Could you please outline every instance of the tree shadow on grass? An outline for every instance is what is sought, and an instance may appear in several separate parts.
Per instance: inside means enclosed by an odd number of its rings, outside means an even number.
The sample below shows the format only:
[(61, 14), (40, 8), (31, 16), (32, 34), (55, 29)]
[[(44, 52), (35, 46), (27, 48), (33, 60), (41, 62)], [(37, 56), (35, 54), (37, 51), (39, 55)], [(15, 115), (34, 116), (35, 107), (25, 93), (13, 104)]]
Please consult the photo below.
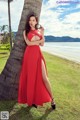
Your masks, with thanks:
[(9, 56), (7, 55), (3, 56), (0, 57), (1, 58), (7, 58)]
[(37, 109), (33, 107), (28, 106), (24, 104), (19, 105), (21, 104), (19, 104), (15, 101), (0, 101), (0, 111), (9, 111), (9, 120), (47, 120), (47, 116), (52, 112), (52, 110), (48, 108), (47, 109), (43, 108), (42, 109), (40, 108), (38, 109), (37, 107)]
[(33, 108), (35, 107), (25, 106), (26, 107), (13, 108), (13, 109), (10, 113), (10, 120), (46, 120), (48, 115), (53, 111), (50, 109), (48, 109), (44, 110), (44, 115), (43, 113), (41, 114), (39, 110), (40, 109)]
[(9, 101), (5, 100), (0, 100), (0, 111), (11, 111), (12, 110), (14, 105), (15, 105), (16, 101), (15, 101), (11, 100), (13, 101), (9, 100), (11, 101), (7, 100)]
[(0, 52), (0, 58), (5, 58), (9, 56), (9, 53), (7, 52)]
[(47, 108), (45, 111), (45, 113), (38, 119), (41, 120), (47, 120), (48, 115), (52, 112), (54, 111), (50, 108), (51, 109)]
[(16, 109), (18, 108), (13, 108), (13, 109), (10, 113), (10, 120), (33, 120), (33, 117), (30, 113), (30, 111), (31, 107), (22, 107), (20, 108)]

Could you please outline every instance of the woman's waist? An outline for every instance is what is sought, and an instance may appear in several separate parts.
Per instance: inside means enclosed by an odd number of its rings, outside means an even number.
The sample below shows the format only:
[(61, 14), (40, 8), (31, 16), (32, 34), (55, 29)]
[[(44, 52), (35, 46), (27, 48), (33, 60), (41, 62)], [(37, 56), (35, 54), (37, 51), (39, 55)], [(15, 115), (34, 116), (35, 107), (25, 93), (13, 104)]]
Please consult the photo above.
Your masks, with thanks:
[(27, 46), (26, 48), (26, 51), (30, 53), (34, 53), (35, 51), (35, 53), (40, 52), (41, 52), (41, 50), (39, 45), (35, 45), (31, 46)]
[(38, 45), (33, 45), (29, 46), (26, 46), (32, 48), (37, 47), (35, 48), (40, 48), (40, 46)]
[(38, 50), (39, 49), (40, 51), (40, 46), (38, 45), (31, 45), (33, 46), (28, 46), (25, 48), (29, 49), (33, 49), (31, 50), (36, 49)]

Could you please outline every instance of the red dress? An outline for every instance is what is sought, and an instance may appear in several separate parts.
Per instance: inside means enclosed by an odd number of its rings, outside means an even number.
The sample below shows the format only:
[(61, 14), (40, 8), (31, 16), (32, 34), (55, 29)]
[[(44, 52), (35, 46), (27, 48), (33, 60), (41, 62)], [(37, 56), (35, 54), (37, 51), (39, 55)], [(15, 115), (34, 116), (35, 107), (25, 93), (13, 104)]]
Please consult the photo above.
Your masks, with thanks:
[[(30, 106), (33, 104), (39, 105), (43, 106), (43, 103), (50, 102), (51, 100), (50, 94), (49, 94), (48, 90), (47, 90), (43, 80), (42, 73), (41, 63), (41, 59), (43, 60), (45, 65), (47, 76), (48, 76), (46, 65), (46, 63), (42, 53), (39, 45), (34, 45), (32, 46), (27, 46), (25, 50), (23, 58), (21, 71), (20, 74), (19, 86), (18, 95), (18, 103), (27, 104)], [(38, 30), (30, 30), (30, 31), (27, 36), (30, 41), (31, 39), (34, 35), (38, 35), (40, 38), (41, 39), (42, 37), (40, 33), (38, 33)]]

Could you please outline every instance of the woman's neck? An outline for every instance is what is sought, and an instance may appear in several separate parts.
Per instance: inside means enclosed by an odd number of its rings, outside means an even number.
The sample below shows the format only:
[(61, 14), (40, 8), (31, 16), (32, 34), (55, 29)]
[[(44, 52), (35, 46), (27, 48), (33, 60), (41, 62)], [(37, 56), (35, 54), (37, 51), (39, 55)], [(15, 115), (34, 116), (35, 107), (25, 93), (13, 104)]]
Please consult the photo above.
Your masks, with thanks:
[(31, 27), (31, 30), (35, 30), (34, 26), (32, 29)]

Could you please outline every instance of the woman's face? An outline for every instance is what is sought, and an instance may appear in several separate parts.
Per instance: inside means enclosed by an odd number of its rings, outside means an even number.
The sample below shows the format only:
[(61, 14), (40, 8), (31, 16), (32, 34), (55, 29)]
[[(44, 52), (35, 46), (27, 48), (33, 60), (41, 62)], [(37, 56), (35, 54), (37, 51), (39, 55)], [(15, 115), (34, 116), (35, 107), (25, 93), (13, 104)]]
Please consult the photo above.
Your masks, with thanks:
[(31, 18), (30, 16), (29, 24), (31, 28), (35, 28), (35, 26), (37, 23), (36, 19), (33, 15)]

